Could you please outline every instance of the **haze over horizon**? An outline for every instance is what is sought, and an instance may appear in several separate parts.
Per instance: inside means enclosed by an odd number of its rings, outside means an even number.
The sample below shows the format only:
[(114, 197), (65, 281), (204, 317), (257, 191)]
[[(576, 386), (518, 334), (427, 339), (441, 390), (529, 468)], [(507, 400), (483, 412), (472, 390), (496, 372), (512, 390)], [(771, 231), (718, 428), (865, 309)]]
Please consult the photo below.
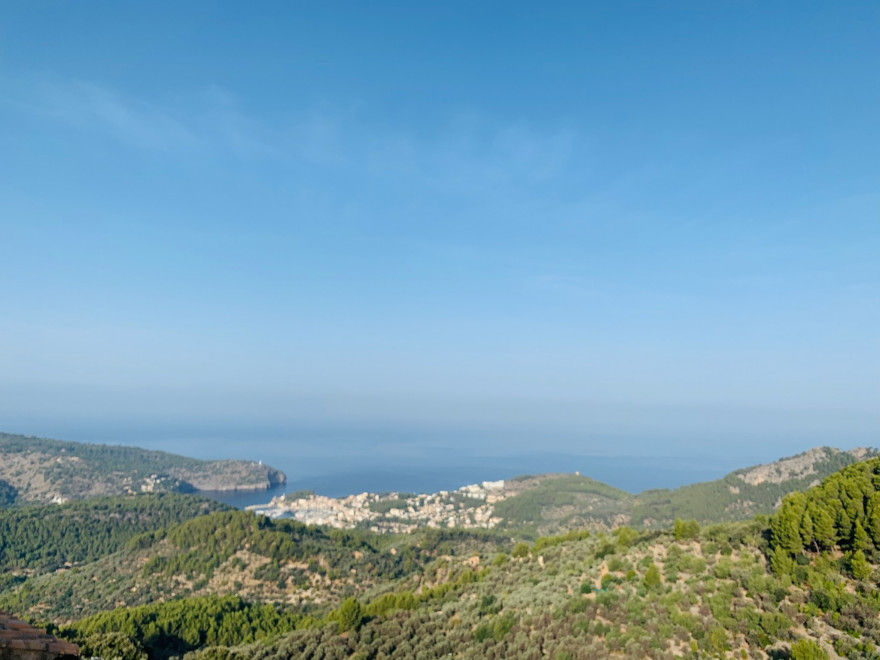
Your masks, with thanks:
[[(876, 444), (880, 418), (880, 90), (877, 3), (615, 3), (606, 7), (581, 5), (348, 3), (247, 5), (195, 1), (186, 3), (4, 4), (0, 27), (0, 430), (78, 439), (127, 428), (147, 443), (208, 429), (265, 429), (334, 428), (403, 434), (385, 448), (431, 445), (589, 452), (695, 454), (776, 457), (813, 446)], [(195, 453), (211, 451), (210, 435)]]

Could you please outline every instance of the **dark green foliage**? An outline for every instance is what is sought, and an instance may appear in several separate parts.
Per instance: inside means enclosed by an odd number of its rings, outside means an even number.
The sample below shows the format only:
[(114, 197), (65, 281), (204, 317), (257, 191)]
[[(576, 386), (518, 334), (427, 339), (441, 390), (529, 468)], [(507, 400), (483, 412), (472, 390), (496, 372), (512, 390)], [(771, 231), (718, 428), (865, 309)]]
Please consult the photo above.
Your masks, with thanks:
[[(875, 658), (880, 635), (880, 603), (871, 577), (877, 557), (872, 519), (880, 499), (847, 483), (840, 488), (849, 496), (862, 491), (861, 502), (844, 506), (840, 516), (833, 501), (810, 493), (789, 499), (800, 517), (714, 525), (702, 529), (682, 520), (664, 532), (638, 532), (628, 527), (592, 534), (574, 532), (521, 544), (512, 554), (521, 559), (492, 561), (500, 550), (510, 551), (511, 540), (494, 535), (435, 530), (394, 537), (335, 531), (233, 511), (219, 512), (133, 538), (123, 551), (92, 564), (15, 586), (19, 611), (24, 603), (42, 616), (58, 616), (51, 602), (84, 603), (105, 607), (143, 597), (155, 601), (180, 595), (169, 588), (186, 577), (206, 590), (238, 580), (252, 588), (254, 574), (272, 587), (283, 582), (288, 591), (264, 591), (281, 609), (221, 598), (190, 599), (107, 613), (104, 625), (95, 627), (96, 617), (74, 624), (70, 633), (88, 652), (141, 660), (187, 654), (186, 660), (415, 660), (449, 657), (500, 660), (571, 658), (782, 657), (822, 658), (813, 647), (795, 641), (795, 634), (830, 642), (849, 658)], [(136, 585), (124, 573), (148, 559), (146, 573), (137, 572)], [(291, 587), (305, 576), (308, 590)], [(44, 589), (42, 599), (32, 599), (38, 588)]]
[(481, 599), (479, 606), (479, 612), (481, 616), (484, 616), (498, 613), (501, 608), (501, 604), (497, 600), (496, 596), (492, 594), (485, 594)]
[[(509, 541), (492, 534), (459, 530), (427, 530), (401, 537), (391, 537), (358, 530), (336, 530), (309, 526), (290, 520), (273, 520), (242, 511), (225, 510), (132, 538), (123, 550), (73, 570), (32, 578), (20, 585), (12, 579), (4, 581), (10, 591), (0, 594), (0, 608), (18, 613), (41, 611), (44, 616), (69, 619), (88, 615), (115, 606), (137, 606), (154, 600), (217, 593), (211, 581), (222, 566), (220, 593), (241, 593), (240, 570), (254, 571), (259, 584), (249, 586), (249, 597), (284, 598), (296, 589), (318, 585), (326, 603), (351, 594), (352, 587), (361, 592), (383, 581), (390, 582), (416, 574), (437, 556), (493, 556), (499, 547), (508, 547)], [(453, 576), (463, 584), (478, 579), (479, 574), (469, 569)], [(445, 583), (423, 592), (441, 597), (440, 589), (452, 590), (455, 586)], [(248, 565), (236, 553), (242, 550), (261, 558)]]
[(398, 593), (394, 592), (385, 594), (370, 602), (364, 610), (367, 616), (384, 616), (391, 612), (398, 610), (409, 610), (415, 608), (421, 600), (410, 591), (405, 591)]
[(684, 521), (677, 517), (674, 522), (674, 538), (679, 541), (695, 539), (699, 536), (700, 528), (699, 524), (696, 520)]
[(458, 529), (448, 529), (424, 528), (405, 536), (406, 541), (404, 545), (417, 547), (426, 552), (437, 555), (458, 555), (470, 552), (475, 549), (490, 546), (506, 550), (509, 546), (510, 538), (493, 531)]
[(15, 503), (18, 496), (18, 491), (13, 485), (4, 480), (0, 480), (0, 507), (10, 506)]
[(109, 632), (90, 635), (82, 639), (77, 638), (77, 642), (80, 647), (81, 653), (86, 657), (97, 657), (112, 660), (148, 660), (149, 656), (146, 650), (139, 642), (120, 632)]
[(818, 486), (805, 493), (794, 493), (785, 497), (779, 510), (771, 521), (771, 542), (774, 549), (780, 549), (795, 557), (806, 550), (816, 552), (836, 546), (851, 550), (872, 551), (875, 547), (874, 539), (868, 531), (874, 532), (880, 501), (880, 457), (850, 466), (827, 478)]
[(363, 619), (363, 614), (361, 606), (356, 598), (350, 597), (343, 602), (340, 606), (336, 616), (340, 632), (354, 630), (361, 626)]
[(372, 511), (383, 514), (388, 514), (393, 509), (401, 509), (405, 510), (407, 508), (407, 504), (406, 500), (399, 498), (382, 500), (370, 503), (369, 507)]
[(589, 538), (590, 534), (589, 530), (574, 530), (564, 534), (553, 536), (545, 536), (537, 538), (531, 552), (538, 553), (547, 548), (555, 546), (564, 543)]
[(742, 520), (758, 514), (771, 514), (780, 498), (789, 493), (806, 489), (816, 478), (829, 475), (840, 469), (857, 461), (853, 455), (826, 447), (822, 449), (824, 456), (813, 465), (817, 472), (776, 483), (769, 481), (753, 485), (739, 477), (748, 470), (738, 470), (716, 481), (688, 485), (674, 490), (658, 490), (644, 491), (636, 496), (632, 513), (633, 524), (637, 526), (666, 527), (673, 524), (676, 519), (691, 519), (703, 524)]
[(644, 577), (644, 583), (647, 588), (652, 589), (656, 589), (660, 587), (661, 583), (661, 577), (659, 569), (657, 565), (652, 563), (647, 570)]
[(511, 556), (515, 558), (523, 558), (528, 556), (530, 551), (530, 546), (524, 542), (519, 542), (514, 548), (511, 553)]
[(214, 511), (228, 509), (225, 505), (200, 497), (172, 494), (143, 495), (94, 498), (79, 502), (7, 509), (0, 511), (0, 566), (6, 570), (15, 569), (37, 572), (51, 571), (66, 564), (91, 561), (119, 550), (142, 533), (158, 529)]
[(118, 609), (81, 620), (62, 629), (62, 635), (82, 645), (87, 654), (115, 657), (115, 652), (111, 655), (102, 655), (113, 649), (120, 649), (120, 657), (131, 657), (143, 649), (151, 659), (163, 659), (207, 646), (226, 646), (244, 643), (293, 630), (302, 616), (282, 613), (270, 605), (260, 606), (254, 605), (234, 596), (220, 598), (209, 597), (178, 600), (127, 609)]
[(865, 580), (871, 576), (873, 569), (871, 565), (866, 559), (863, 550), (856, 550), (849, 558), (849, 567), (851, 575), (858, 580)]
[(589, 513), (589, 518), (606, 522), (621, 512), (623, 503), (627, 502), (631, 497), (628, 493), (584, 476), (576, 475), (548, 475), (536, 479), (534, 486), (523, 492), (498, 502), (495, 506), (495, 513), (504, 519), (504, 525), (513, 528), (521, 528), (525, 531), (533, 530), (543, 525), (546, 519), (556, 519), (552, 524), (557, 530), (561, 526), (577, 526), (578, 519), (568, 520), (558, 520), (554, 512), (560, 509), (567, 510), (573, 507)]
[(482, 642), (491, 639), (498, 643), (506, 637), (516, 623), (516, 617), (511, 613), (506, 613), (491, 620), (491, 621), (480, 625), (474, 632), (474, 637), (477, 642)]
[[(390, 580), (414, 568), (419, 551), (410, 547), (396, 555), (379, 552), (373, 544), (377, 537), (371, 533), (352, 530), (330, 530), (309, 526), (290, 520), (274, 520), (238, 510), (217, 513), (192, 520), (170, 529), (164, 534), (164, 538), (180, 550), (172, 555), (157, 555), (142, 568), (145, 574), (162, 573), (166, 575), (211, 576), (213, 571), (240, 549), (245, 547), (251, 552), (271, 559), (276, 563), (262, 569), (264, 578), (274, 582), (279, 576), (279, 561), (308, 560), (320, 555), (332, 563), (337, 570), (348, 571), (353, 565), (355, 551), (370, 555), (372, 561), (364, 568), (370, 573)], [(315, 564), (313, 570), (319, 573), (319, 565)], [(412, 565), (406, 570), (407, 561)]]

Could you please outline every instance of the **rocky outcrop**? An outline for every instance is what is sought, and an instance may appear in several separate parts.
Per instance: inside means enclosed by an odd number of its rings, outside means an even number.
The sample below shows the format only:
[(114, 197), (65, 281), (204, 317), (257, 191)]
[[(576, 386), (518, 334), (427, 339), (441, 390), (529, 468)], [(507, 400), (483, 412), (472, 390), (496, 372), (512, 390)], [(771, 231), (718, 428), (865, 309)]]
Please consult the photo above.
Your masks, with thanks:
[(767, 482), (772, 483), (780, 483), (794, 479), (799, 479), (817, 473), (816, 464), (827, 459), (828, 455), (832, 453), (839, 453), (839, 450), (830, 448), (813, 448), (803, 453), (768, 464), (756, 466), (738, 474), (741, 480), (751, 485), (756, 485)]
[(171, 470), (171, 475), (191, 485), (196, 491), (256, 491), (265, 490), (286, 483), (286, 475), (279, 470), (255, 461), (231, 460), (205, 462), (203, 468), (198, 470), (185, 469)]
[(775, 462), (746, 469), (737, 473), (738, 478), (748, 484), (755, 486), (763, 483), (780, 484), (791, 480), (802, 479), (811, 475), (818, 475), (820, 471), (819, 467), (836, 457), (848, 454), (858, 461), (864, 460), (877, 455), (877, 450), (869, 448), (856, 448), (844, 452), (838, 449), (830, 447), (818, 447), (794, 456), (781, 459)]

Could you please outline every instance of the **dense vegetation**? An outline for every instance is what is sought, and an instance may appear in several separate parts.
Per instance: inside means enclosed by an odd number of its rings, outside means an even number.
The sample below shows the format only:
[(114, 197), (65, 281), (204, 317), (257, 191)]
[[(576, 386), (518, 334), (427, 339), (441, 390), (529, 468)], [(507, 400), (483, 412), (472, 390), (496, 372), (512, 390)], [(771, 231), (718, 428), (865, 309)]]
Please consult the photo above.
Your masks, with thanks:
[[(758, 514), (771, 515), (783, 496), (794, 491), (802, 491), (840, 469), (876, 452), (872, 450), (849, 452), (823, 447), (781, 460), (774, 464), (737, 470), (718, 480), (694, 484), (671, 490), (664, 489), (650, 490), (633, 495), (581, 475), (545, 475), (537, 477), (526, 476), (509, 481), (508, 485), (520, 492), (496, 504), (494, 513), (504, 519), (503, 526), (511, 534), (528, 538), (586, 527), (594, 529), (608, 529), (625, 524), (642, 529), (666, 529), (677, 519), (692, 519), (704, 524), (747, 520)], [(753, 475), (755, 471), (761, 472), (760, 478)]]
[(803, 610), (821, 621), (827, 629), (836, 631), (834, 646), (838, 653), (853, 658), (880, 658), (880, 594), (877, 590), (877, 565), (880, 560), (880, 459), (872, 459), (846, 468), (805, 493), (794, 493), (785, 498), (770, 527), (771, 552), (770, 561), (773, 571), (784, 581), (802, 590), (804, 594)]
[(547, 475), (541, 478), (521, 477), (518, 481), (529, 482), (523, 491), (495, 504), (495, 514), (504, 519), (504, 526), (514, 534), (534, 538), (539, 532), (596, 525), (610, 527), (628, 506), (631, 495), (623, 491), (585, 476), (575, 475)]
[(0, 507), (10, 506), (10, 505), (14, 504), (18, 496), (18, 490), (11, 484), (4, 480), (0, 480)]
[(880, 545), (880, 459), (873, 459), (848, 467), (822, 482), (819, 486), (804, 493), (794, 493), (785, 497), (771, 527), (774, 548), (795, 558), (807, 551), (815, 553), (839, 547), (850, 552), (875, 553)]
[(252, 600), (298, 604), (308, 610), (332, 605), (351, 595), (366, 592), (378, 585), (416, 576), (436, 557), (481, 554), (490, 558), (509, 541), (491, 534), (452, 530), (425, 530), (416, 534), (397, 537), (358, 530), (336, 530), (304, 525), (291, 520), (274, 520), (237, 510), (227, 510), (197, 517), (183, 523), (132, 537), (123, 549), (73, 569), (9, 582), (0, 593), (0, 609), (33, 616), (38, 615), (57, 621), (66, 621), (122, 605), (135, 606), (181, 597), (237, 594)]
[(89, 496), (122, 494), (132, 492), (192, 492), (196, 490), (222, 490), (236, 488), (262, 488), (285, 481), (283, 473), (253, 461), (205, 461), (172, 454), (133, 447), (68, 442), (0, 433), (0, 504), (31, 502), (47, 502), (55, 498), (78, 499)]
[(741, 478), (749, 469), (738, 470), (718, 480), (689, 485), (673, 490), (649, 490), (636, 495), (632, 512), (632, 525), (641, 527), (658, 528), (668, 527), (676, 518), (695, 519), (701, 523), (729, 522), (743, 520), (758, 514), (771, 514), (782, 496), (791, 492), (804, 490), (817, 481), (858, 460), (852, 454), (825, 447), (814, 451), (818, 455), (809, 473), (778, 481), (768, 480), (754, 485)]
[(31, 574), (52, 571), (67, 564), (89, 562), (122, 549), (127, 542), (139, 534), (184, 521), (209, 512), (227, 509), (225, 505), (200, 497), (171, 494), (143, 494), (145, 495), (95, 498), (80, 502), (15, 508), (0, 510), (0, 567), (5, 571), (26, 571)]
[(120, 551), (73, 569), (27, 579), (22, 585), (6, 585), (0, 607), (63, 625), (59, 632), (81, 644), (86, 653), (135, 660), (184, 656), (189, 660), (414, 659), (439, 657), (550, 660), (585, 658), (711, 658), (827, 660), (837, 654), (852, 660), (880, 660), (880, 599), (877, 588), (880, 539), (880, 458), (848, 466), (806, 492), (787, 495), (775, 515), (745, 522), (707, 525), (677, 518), (667, 530), (641, 531), (623, 526), (608, 532), (579, 530), (530, 542), (457, 530), (431, 530), (400, 536), (330, 530), (233, 511), (216, 512), (130, 538)]
[(37, 452), (53, 456), (74, 456), (84, 461), (100, 463), (105, 470), (110, 471), (149, 473), (165, 472), (174, 467), (196, 468), (202, 462), (197, 459), (167, 453), (128, 446), (79, 443), (34, 437), (0, 433), (0, 451), (10, 453), (24, 453)]
[(224, 646), (251, 642), (280, 634), (293, 629), (302, 616), (281, 612), (271, 605), (258, 606), (244, 601), (236, 596), (183, 599), (102, 613), (79, 621), (62, 629), (61, 634), (79, 645), (86, 656), (164, 659), (207, 646)]

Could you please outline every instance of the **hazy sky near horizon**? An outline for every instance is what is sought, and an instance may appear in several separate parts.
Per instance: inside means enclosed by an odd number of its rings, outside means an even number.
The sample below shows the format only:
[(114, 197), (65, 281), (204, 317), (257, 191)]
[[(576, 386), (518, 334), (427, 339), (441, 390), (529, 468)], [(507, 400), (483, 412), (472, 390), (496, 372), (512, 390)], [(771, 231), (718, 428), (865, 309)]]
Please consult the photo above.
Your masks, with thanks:
[(808, 438), (846, 446), (876, 439), (880, 408), (880, 7), (876, 2), (355, 3), (115, 2), (82, 3), (0, 2), (0, 428), (25, 432), (28, 420), (141, 423), (294, 423), (502, 425), (590, 434), (692, 440)]

